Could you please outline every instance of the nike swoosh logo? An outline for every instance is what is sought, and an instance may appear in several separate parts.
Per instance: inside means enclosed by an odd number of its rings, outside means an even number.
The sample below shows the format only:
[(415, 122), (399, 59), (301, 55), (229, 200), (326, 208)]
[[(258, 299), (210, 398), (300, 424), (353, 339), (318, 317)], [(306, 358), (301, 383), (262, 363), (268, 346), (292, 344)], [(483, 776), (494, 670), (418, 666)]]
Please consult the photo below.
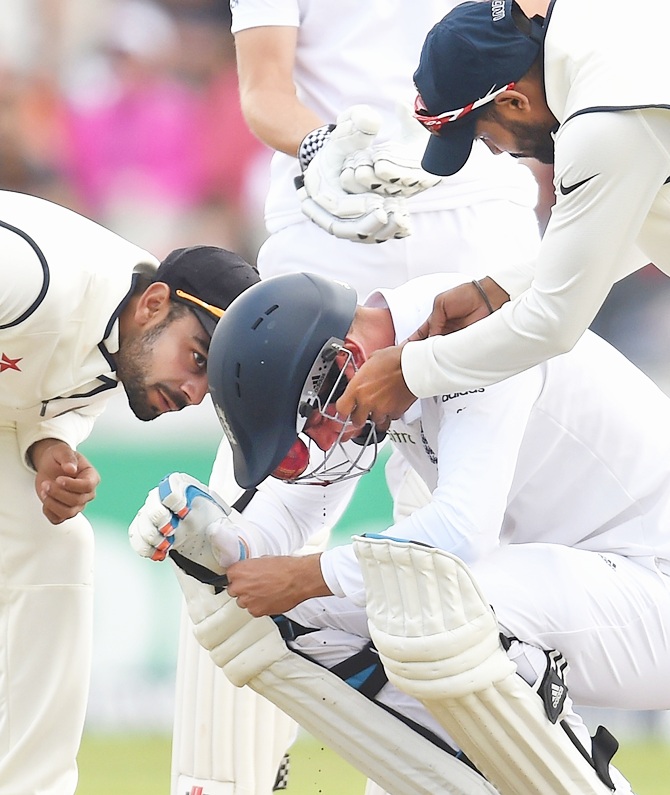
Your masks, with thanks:
[(574, 184), (566, 187), (561, 179), (560, 187), (560, 191), (562, 195), (568, 195), (582, 186), (587, 183), (599, 174), (595, 174), (591, 176)]

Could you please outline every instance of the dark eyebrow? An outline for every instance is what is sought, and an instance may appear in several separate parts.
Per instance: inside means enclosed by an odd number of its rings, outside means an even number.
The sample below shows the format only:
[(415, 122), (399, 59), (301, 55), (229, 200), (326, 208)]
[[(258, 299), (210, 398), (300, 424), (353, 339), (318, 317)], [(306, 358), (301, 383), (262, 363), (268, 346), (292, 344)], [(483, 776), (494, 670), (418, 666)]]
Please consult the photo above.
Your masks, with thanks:
[(206, 355), (208, 353), (211, 340), (211, 338), (202, 336), (202, 335), (196, 334), (192, 335), (192, 339), (196, 341)]

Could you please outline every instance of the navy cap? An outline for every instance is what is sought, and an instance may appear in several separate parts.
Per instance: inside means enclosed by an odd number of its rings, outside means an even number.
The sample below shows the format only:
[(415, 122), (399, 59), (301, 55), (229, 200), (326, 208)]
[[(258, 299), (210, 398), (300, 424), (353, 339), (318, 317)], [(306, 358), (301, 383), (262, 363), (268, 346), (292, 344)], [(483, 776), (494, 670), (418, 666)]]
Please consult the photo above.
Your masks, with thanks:
[(421, 163), (426, 171), (442, 176), (449, 176), (459, 171), (468, 159), (475, 135), (475, 127), (480, 108), (494, 99), (496, 95), (523, 77), (539, 55), (544, 32), (537, 18), (530, 19), (528, 32), (524, 33), (517, 26), (512, 16), (513, 0), (488, 0), (488, 2), (465, 2), (457, 6), (430, 30), (423, 46), (419, 65), (413, 77), (420, 97), (417, 101), (426, 115), (431, 118), (447, 113), (447, 121), (422, 122), (432, 133)]
[(199, 245), (173, 250), (162, 262), (153, 277), (153, 282), (163, 282), (169, 285), (172, 299), (185, 304), (195, 313), (206, 332), (211, 337), (219, 319), (235, 298), (249, 287), (258, 282), (260, 278), (255, 268), (235, 253), (219, 247)]

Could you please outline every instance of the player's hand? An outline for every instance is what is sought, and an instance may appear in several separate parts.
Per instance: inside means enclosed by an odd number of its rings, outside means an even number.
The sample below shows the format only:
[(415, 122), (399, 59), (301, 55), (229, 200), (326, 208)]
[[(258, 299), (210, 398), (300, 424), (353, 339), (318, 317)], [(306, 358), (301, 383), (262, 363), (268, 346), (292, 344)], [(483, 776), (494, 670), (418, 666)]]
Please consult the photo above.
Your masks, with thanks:
[(402, 345), (380, 349), (373, 353), (350, 380), (343, 394), (336, 402), (336, 409), (338, 414), (345, 417), (350, 415), (352, 422), (356, 425), (363, 425), (369, 418), (381, 432), (387, 429), (391, 421), (402, 416), (417, 398), (408, 388), (403, 377), (401, 366)]
[(239, 606), (245, 608), (252, 616), (275, 615), (284, 613), (307, 599), (319, 596), (332, 595), (323, 578), (320, 566), (320, 553), (314, 555), (261, 557), (241, 561), (228, 568), (228, 594), (236, 598)]
[(185, 557), (217, 573), (222, 573), (228, 566), (246, 556), (246, 547), (239, 537), (234, 524), (229, 517), (231, 513), (230, 507), (212, 494), (206, 486), (190, 476), (182, 473), (172, 473), (161, 481), (159, 485), (151, 491), (128, 529), (131, 546), (139, 555), (156, 560), (163, 560), (171, 549), (175, 549)]
[(436, 185), (441, 181), (441, 177), (426, 172), (421, 166), (421, 162), (429, 134), (413, 117), (406, 105), (399, 105), (397, 112), (400, 124), (400, 134), (385, 143), (374, 144), (368, 149), (355, 151), (345, 159), (340, 179), (342, 187), (349, 193), (359, 193), (365, 191), (370, 191), (384, 195), (407, 198)]
[(504, 303), (509, 300), (508, 294), (488, 277), (481, 280), (480, 284), (489, 298), (489, 305), (485, 302), (481, 293), (472, 282), (464, 283), (440, 294), (435, 298), (432, 312), (425, 322), (409, 337), (408, 341), (422, 340), (432, 336), (448, 334), (466, 327), (490, 314), (492, 308), (497, 309)]
[(53, 439), (43, 439), (33, 444), (28, 453), (36, 472), (35, 486), (37, 495), (43, 505), (42, 512), (52, 524), (59, 524), (81, 512), (89, 501), (94, 499), (97, 486), (100, 482), (100, 477), (97, 471), (82, 454), (74, 450), (65, 442)]
[(369, 147), (380, 127), (381, 120), (378, 113), (367, 105), (357, 105), (349, 108), (338, 116), (336, 127), (308, 164), (300, 180), (298, 191), (302, 212), (316, 224), (334, 236), (356, 242), (383, 242), (388, 239), (405, 237), (409, 232), (406, 209), (397, 202), (385, 205), (385, 197), (371, 191), (350, 194), (340, 185), (340, 177), (345, 160), (352, 153)]

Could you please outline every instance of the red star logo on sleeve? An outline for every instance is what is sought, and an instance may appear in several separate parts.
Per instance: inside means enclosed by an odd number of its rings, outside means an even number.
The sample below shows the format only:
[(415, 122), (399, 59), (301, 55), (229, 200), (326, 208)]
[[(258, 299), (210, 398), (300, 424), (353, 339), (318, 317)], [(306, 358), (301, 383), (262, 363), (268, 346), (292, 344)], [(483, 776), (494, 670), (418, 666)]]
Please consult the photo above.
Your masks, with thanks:
[(14, 359), (10, 358), (3, 352), (0, 358), (0, 374), (6, 370), (10, 370), (21, 371), (17, 364), (23, 359), (21, 357)]

